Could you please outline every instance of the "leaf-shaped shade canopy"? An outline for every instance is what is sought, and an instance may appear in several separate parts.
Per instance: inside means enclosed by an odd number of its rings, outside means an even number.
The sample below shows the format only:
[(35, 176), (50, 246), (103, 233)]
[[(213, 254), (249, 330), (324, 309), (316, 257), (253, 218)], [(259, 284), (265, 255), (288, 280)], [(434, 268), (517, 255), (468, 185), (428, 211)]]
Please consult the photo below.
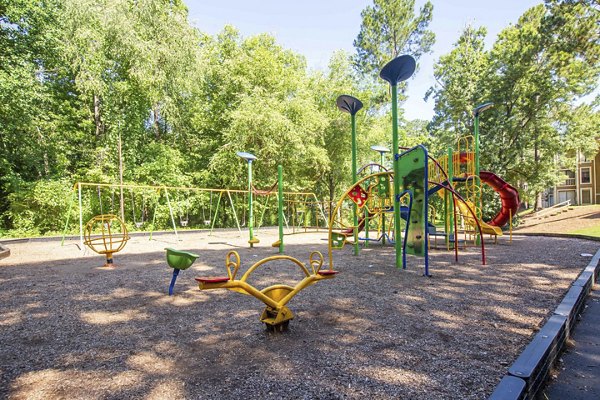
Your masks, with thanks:
[(372, 150), (382, 153), (385, 153), (390, 152), (390, 149), (384, 146), (376, 145), (374, 145), (370, 147)]
[(258, 158), (254, 155), (250, 153), (246, 152), (236, 152), (237, 155), (242, 158), (249, 162), (257, 159)]
[(402, 55), (392, 60), (385, 65), (380, 72), (380, 77), (388, 82), (393, 86), (400, 82), (407, 80), (412, 76), (416, 68), (416, 61), (411, 55)]
[(473, 113), (476, 117), (477, 116), (482, 112), (494, 106), (494, 103), (490, 102), (488, 102), (480, 105), (474, 108)]
[(337, 106), (341, 111), (349, 113), (354, 116), (363, 106), (363, 103), (355, 97), (348, 95), (342, 95), (337, 98), (336, 102)]

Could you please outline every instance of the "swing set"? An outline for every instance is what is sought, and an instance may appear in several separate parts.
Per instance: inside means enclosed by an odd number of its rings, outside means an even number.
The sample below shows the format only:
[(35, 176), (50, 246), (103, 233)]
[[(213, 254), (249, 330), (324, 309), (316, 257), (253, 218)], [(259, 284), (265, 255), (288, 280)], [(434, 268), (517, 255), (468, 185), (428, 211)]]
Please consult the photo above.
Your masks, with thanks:
[[(79, 220), (80, 248), (83, 248), (84, 236), (84, 223), (95, 215), (108, 213), (118, 215), (134, 230), (149, 232), (152, 241), (152, 234), (159, 226), (163, 229), (171, 227), (178, 242), (178, 231), (185, 229), (208, 230), (211, 236), (216, 229), (233, 225), (242, 235), (242, 226), (246, 225), (246, 212), (244, 197), (248, 194), (247, 190), (201, 188), (177, 186), (163, 186), (77, 182), (73, 187), (73, 193), (66, 219), (62, 237), (62, 246), (68, 231), (72, 209), (77, 203)], [(294, 231), (300, 227), (299, 220), (291, 211), (300, 209), (301, 204), (320, 204), (315, 194), (308, 192), (283, 192), (282, 196), (287, 200), (289, 210), (286, 225), (291, 221)], [(276, 216), (277, 212), (276, 207), (269, 208), (271, 197), (279, 198), (277, 190), (260, 191), (253, 188), (253, 192), (266, 199), (260, 205), (261, 210), (256, 229), (262, 228), (268, 209)], [(129, 202), (125, 202), (123, 215), (120, 215), (118, 193), (121, 189), (125, 192), (129, 192)], [(322, 219), (326, 219), (321, 207)], [(165, 216), (167, 216), (167, 221), (165, 226)], [(241, 206), (242, 212), (238, 212)]]

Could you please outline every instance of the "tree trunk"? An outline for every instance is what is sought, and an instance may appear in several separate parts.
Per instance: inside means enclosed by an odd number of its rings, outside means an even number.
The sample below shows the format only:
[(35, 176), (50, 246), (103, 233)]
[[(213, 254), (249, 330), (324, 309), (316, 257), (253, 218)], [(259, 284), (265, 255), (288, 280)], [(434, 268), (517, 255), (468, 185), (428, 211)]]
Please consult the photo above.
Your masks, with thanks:
[(104, 133), (104, 126), (103, 122), (101, 118), (101, 100), (99, 96), (95, 94), (94, 95), (93, 101), (94, 105), (94, 119), (96, 130), (95, 134), (97, 138)]
[(153, 124), (155, 132), (155, 137), (157, 141), (160, 140), (161, 135), (159, 121), (160, 117), (159, 114), (159, 105), (155, 104), (153, 108)]
[(536, 192), (535, 195), (535, 204), (534, 211), (537, 211), (541, 209), (542, 207), (542, 193), (540, 192)]

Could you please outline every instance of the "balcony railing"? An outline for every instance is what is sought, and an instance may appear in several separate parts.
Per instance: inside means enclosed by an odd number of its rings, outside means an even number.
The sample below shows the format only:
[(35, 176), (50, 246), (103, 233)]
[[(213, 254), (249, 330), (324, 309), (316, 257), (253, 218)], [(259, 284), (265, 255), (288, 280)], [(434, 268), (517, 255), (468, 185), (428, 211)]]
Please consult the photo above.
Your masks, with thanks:
[(565, 180), (562, 186), (574, 186), (576, 183), (576, 179), (574, 178), (569, 178)]

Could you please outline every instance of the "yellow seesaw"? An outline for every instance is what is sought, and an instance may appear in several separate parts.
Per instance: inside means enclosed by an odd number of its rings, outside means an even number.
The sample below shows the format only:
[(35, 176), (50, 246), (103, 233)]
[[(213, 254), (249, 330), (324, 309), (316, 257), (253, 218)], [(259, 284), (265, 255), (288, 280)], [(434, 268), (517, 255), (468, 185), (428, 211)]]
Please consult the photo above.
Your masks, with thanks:
[[(240, 279), (235, 279), (241, 264), (239, 254), (235, 251), (230, 251), (227, 255), (225, 260), (227, 276), (207, 277), (196, 278), (201, 290), (216, 289), (227, 289), (244, 294), (253, 296), (263, 302), (266, 306), (260, 318), (261, 322), (265, 323), (268, 329), (274, 331), (282, 331), (286, 329), (290, 320), (294, 318), (293, 313), (286, 305), (295, 295), (305, 288), (321, 280), (333, 278), (338, 272), (330, 269), (321, 270), (323, 263), (323, 255), (317, 251), (311, 252), (309, 260), (312, 271), (311, 274), (304, 264), (297, 259), (290, 256), (280, 255), (265, 258), (257, 262), (248, 269)], [(276, 284), (260, 290), (246, 282), (252, 273), (259, 267), (269, 262), (278, 260), (288, 260), (301, 269), (305, 277), (293, 287), (285, 284)]]

